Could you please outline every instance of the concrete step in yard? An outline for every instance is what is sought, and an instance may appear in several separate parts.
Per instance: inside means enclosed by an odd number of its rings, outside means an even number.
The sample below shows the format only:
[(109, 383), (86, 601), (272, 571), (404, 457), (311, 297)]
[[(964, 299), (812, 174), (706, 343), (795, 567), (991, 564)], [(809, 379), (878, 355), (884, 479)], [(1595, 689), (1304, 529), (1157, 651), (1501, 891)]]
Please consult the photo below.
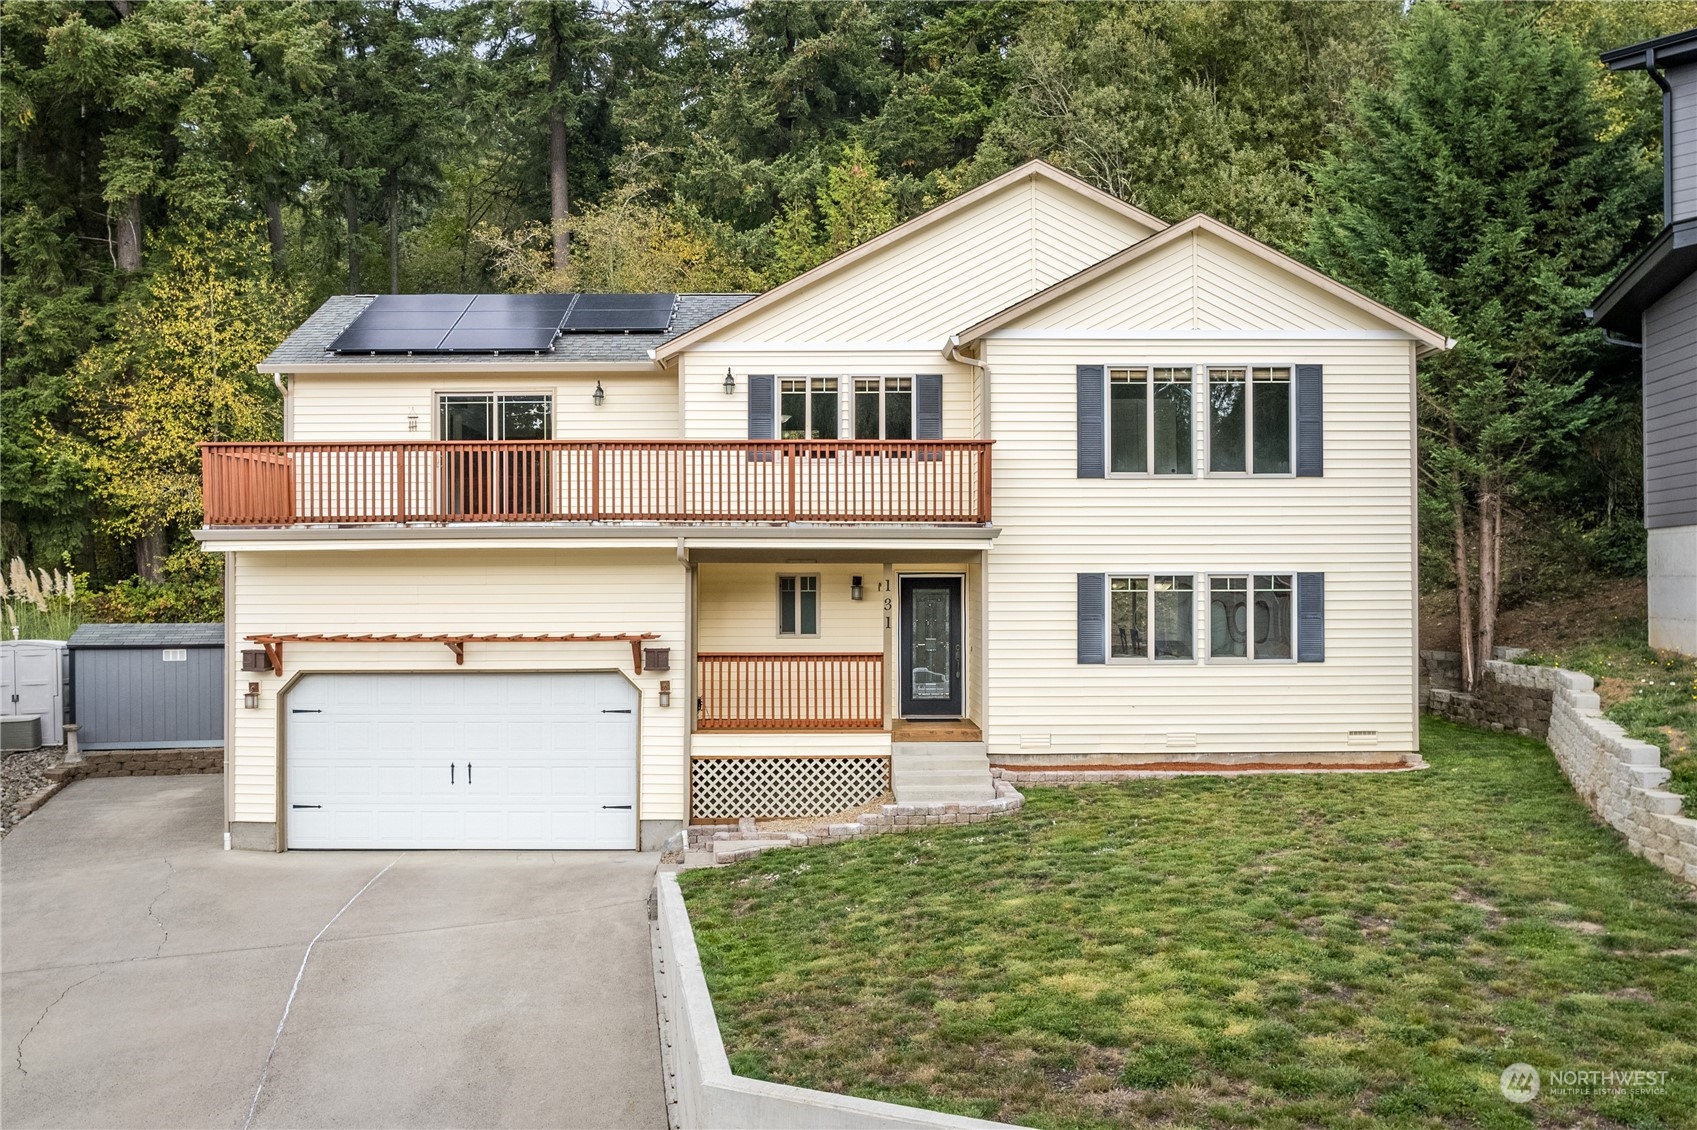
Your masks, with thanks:
[(982, 803), (995, 798), (985, 742), (942, 742), (892, 743), (892, 782), (897, 803), (937, 803), (941, 802)]

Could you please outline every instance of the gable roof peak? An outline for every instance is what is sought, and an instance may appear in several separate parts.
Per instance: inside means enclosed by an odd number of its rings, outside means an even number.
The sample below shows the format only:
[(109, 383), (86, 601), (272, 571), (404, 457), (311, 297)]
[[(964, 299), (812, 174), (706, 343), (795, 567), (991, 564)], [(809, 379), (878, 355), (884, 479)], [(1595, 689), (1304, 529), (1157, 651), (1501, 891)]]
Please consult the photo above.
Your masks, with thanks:
[(969, 344), (1029, 313), (1082, 288), (1128, 264), (1198, 232), (1205, 232), (1249, 253), (1405, 333), (1419, 343), (1421, 354), (1445, 350), (1453, 346), (1454, 341), (1331, 277), (1205, 213), (1198, 212), (1062, 280), (952, 336), (951, 341), (958, 346)]
[(945, 202), (916, 215), (876, 237), (843, 252), (722, 315), (664, 343), (649, 352), (656, 361), (664, 361), (696, 343), (827, 278), (1016, 184), (1040, 179), (1086, 197), (1157, 233), (1168, 227), (1164, 221), (1039, 158), (1034, 158)]

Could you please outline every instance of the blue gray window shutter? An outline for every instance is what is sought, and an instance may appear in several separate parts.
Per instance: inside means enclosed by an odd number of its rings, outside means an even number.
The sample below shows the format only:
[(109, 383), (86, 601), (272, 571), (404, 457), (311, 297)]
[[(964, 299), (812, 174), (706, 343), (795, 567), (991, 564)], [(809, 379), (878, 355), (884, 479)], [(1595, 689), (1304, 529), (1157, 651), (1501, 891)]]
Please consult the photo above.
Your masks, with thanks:
[(747, 378), (748, 384), (747, 418), (749, 439), (771, 439), (776, 438), (775, 380), (774, 375), (752, 375)]
[(1106, 581), (1104, 573), (1084, 573), (1077, 575), (1077, 644), (1079, 664), (1104, 664), (1106, 657)]
[(1324, 662), (1325, 655), (1325, 575), (1321, 573), (1298, 573), (1296, 577), (1297, 599), (1297, 658), (1299, 662)]
[(1080, 365), (1077, 370), (1077, 478), (1105, 478), (1105, 367)]
[(914, 439), (942, 439), (942, 375), (916, 375), (915, 380), (915, 408)]
[(1296, 476), (1301, 477), (1321, 477), (1323, 473), (1323, 392), (1322, 365), (1296, 365), (1295, 369), (1296, 401)]

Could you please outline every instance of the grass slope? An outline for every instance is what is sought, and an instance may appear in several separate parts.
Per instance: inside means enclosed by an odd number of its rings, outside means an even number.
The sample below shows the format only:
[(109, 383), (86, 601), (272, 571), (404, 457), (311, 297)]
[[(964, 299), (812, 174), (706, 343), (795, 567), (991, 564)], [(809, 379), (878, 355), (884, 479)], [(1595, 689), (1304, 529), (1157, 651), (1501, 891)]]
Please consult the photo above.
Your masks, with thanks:
[(1520, 662), (1556, 666), (1582, 671), (1594, 677), (1604, 706), (1604, 715), (1622, 726), (1632, 737), (1657, 745), (1663, 752), (1662, 764), (1674, 774), (1664, 788), (1683, 794), (1687, 815), (1697, 811), (1697, 660), (1671, 651), (1650, 650), (1642, 623), (1636, 630), (1600, 640), (1529, 654)]
[[(1541, 743), (1428, 721), (1423, 744), (1432, 769), (1412, 774), (1191, 779), (1031, 791), (1022, 814), (1001, 822), (778, 854), (681, 877), (733, 1068), (745, 1075), (1049, 1128), (1157, 1123), (1205, 1126), (1694, 1126), (1697, 1117), (1697, 899), (1589, 817)], [(1665, 1094), (1543, 1095), (1524, 1107), (1507, 1103), (1496, 1089), (1500, 1071), (1517, 1060), (1542, 1068), (1666, 1070)]]

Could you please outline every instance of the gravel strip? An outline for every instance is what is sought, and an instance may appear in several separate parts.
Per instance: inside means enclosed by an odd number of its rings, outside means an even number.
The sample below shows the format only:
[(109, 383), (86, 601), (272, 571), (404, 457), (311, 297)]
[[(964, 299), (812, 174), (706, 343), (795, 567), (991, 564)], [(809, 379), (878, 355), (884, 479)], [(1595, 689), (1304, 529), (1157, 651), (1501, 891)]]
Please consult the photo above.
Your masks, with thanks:
[(15, 807), (48, 784), (44, 772), (62, 762), (65, 752), (64, 747), (46, 747), (32, 751), (6, 753), (0, 761), (0, 793), (0, 838), (9, 832), (19, 822), (14, 816)]

